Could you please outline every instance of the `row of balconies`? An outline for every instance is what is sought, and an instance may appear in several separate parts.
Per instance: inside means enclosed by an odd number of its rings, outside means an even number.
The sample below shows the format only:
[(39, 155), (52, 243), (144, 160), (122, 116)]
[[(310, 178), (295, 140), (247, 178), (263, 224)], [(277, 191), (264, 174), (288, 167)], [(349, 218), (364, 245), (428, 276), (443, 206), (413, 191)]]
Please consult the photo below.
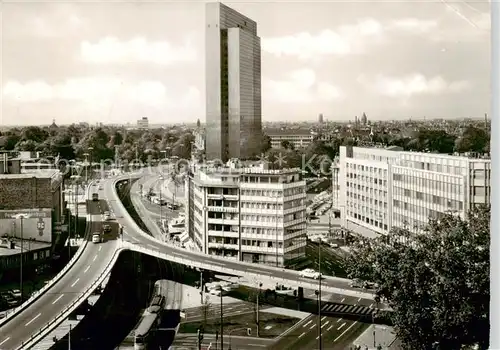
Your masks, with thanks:
[(241, 182), (240, 184), (240, 188), (242, 189), (263, 190), (267, 189), (272, 190), (284, 190), (294, 188), (298, 188), (307, 186), (305, 181), (296, 181), (298, 182), (286, 183), (259, 183)]

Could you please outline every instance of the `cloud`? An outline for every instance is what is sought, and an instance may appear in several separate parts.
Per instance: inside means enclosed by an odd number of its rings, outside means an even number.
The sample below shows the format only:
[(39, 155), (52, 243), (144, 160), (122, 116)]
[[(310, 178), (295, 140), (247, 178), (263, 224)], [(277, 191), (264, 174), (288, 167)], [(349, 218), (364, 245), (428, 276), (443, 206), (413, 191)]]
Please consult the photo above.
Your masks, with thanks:
[(314, 101), (330, 101), (335, 99), (339, 99), (343, 97), (342, 91), (337, 87), (327, 82), (317, 82), (316, 75), (314, 71), (310, 69), (302, 69), (291, 72), (286, 80), (264, 80), (263, 96), (274, 102), (293, 103), (310, 103)]
[(163, 104), (168, 100), (166, 88), (163, 83), (156, 81), (142, 81), (131, 85), (114, 78), (95, 77), (93, 78), (79, 78), (69, 79), (63, 82), (51, 85), (43, 81), (34, 81), (23, 84), (16, 81), (10, 81), (5, 84), (3, 88), (3, 94), (6, 99), (14, 100), (20, 103), (44, 102), (56, 100), (63, 100), (81, 102), (91, 104), (113, 103), (117, 99), (134, 101), (138, 103), (150, 106), (159, 106)]
[(372, 81), (369, 81), (362, 76), (357, 80), (361, 83), (378, 94), (385, 96), (397, 98), (406, 98), (417, 95), (434, 95), (452, 93), (458, 93), (466, 90), (470, 88), (470, 83), (466, 81), (459, 81), (447, 82), (443, 77), (439, 76), (428, 78), (421, 74), (416, 73), (403, 77), (388, 77), (381, 74)]
[(194, 47), (188, 42), (181, 46), (175, 47), (166, 41), (158, 42), (149, 42), (144, 38), (139, 37), (126, 41), (120, 41), (116, 38), (112, 37), (106, 37), (95, 43), (91, 43), (87, 41), (82, 42), (80, 46), (80, 53), (82, 58), (85, 62), (97, 64), (122, 63), (149, 63), (165, 65), (187, 61), (191, 62), (197, 60), (197, 53)]
[(344, 25), (339, 27), (334, 30), (329, 29), (321, 31), (315, 35), (307, 32), (303, 32), (293, 35), (263, 39), (262, 44), (262, 50), (278, 57), (285, 56), (295, 56), (302, 60), (315, 59), (325, 55), (341, 55), (360, 54), (365, 53), (368, 48), (374, 45), (386, 42), (388, 32), (420, 34), (427, 33), (432, 30), (437, 26), (437, 22), (425, 20), (425, 21), (413, 18), (406, 18), (386, 23), (382, 23), (374, 19), (369, 18), (358, 21), (355, 25)]

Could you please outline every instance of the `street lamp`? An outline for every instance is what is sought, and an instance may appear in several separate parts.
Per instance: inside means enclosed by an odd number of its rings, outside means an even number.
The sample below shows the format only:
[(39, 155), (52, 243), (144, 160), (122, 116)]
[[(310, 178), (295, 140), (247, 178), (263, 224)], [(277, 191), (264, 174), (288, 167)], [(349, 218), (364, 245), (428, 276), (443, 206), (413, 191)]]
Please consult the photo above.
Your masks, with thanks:
[(261, 290), (263, 284), (260, 282), (258, 286), (258, 292), (256, 300), (256, 333), (257, 337), (260, 337), (260, 331), (259, 312), (259, 298)]
[(162, 199), (162, 193), (163, 179), (164, 179), (162, 175), (160, 173), (159, 177), (160, 181), (159, 192), (159, 196), (160, 214), (160, 224), (161, 222), (163, 227), (162, 214), (162, 208), (163, 204)]
[(318, 268), (319, 272), (318, 283), (318, 288), (317, 292), (318, 300), (318, 333), (319, 349), (321, 350), (322, 348), (321, 316), (321, 308), (322, 302), (321, 297), (322, 299), (321, 290), (322, 283), (321, 262), (321, 246), (322, 242), (320, 238), (318, 245)]

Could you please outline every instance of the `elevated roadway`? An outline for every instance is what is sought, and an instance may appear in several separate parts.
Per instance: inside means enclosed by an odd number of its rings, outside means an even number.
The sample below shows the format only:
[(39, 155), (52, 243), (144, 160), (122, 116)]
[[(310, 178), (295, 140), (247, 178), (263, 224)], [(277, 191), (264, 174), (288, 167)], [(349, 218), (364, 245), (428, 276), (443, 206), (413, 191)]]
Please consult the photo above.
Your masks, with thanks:
[[(308, 289), (316, 289), (318, 285), (317, 281), (300, 277), (299, 272), (262, 265), (245, 263), (182, 249), (160, 241), (146, 234), (129, 215), (119, 197), (115, 187), (116, 182), (143, 177), (143, 173), (134, 173), (103, 181), (100, 188), (94, 187), (92, 191), (99, 191), (100, 204), (89, 202), (89, 233), (102, 230), (101, 211), (110, 210), (113, 218), (111, 222), (113, 231), (103, 244), (87, 244), (81, 256), (62, 277), (44, 293), (10, 319), (0, 325), (0, 349), (30, 349), (44, 335), (56, 327), (81, 303), (85, 300), (110, 271), (120, 251), (128, 249), (192, 267), (238, 276), (258, 279), (263, 277), (291, 287), (302, 287)], [(322, 290), (326, 292), (370, 299), (374, 296), (349, 287), (349, 280), (332, 277), (326, 277), (322, 282)], [(123, 226), (123, 237), (118, 237), (118, 225)]]
[[(107, 243), (99, 244), (88, 243), (79, 258), (69, 270), (55, 283), (28, 305), (20, 310), (15, 316), (7, 320), (0, 325), (0, 349), (10, 350), (18, 348), (29, 341), (43, 327), (66, 309), (66, 307), (79, 298), (83, 291), (87, 290), (92, 283), (98, 278), (116, 250), (116, 240), (110, 239)], [(90, 241), (92, 232), (101, 231), (101, 212), (107, 209), (107, 203), (103, 200), (96, 202), (87, 200), (89, 221), (85, 238)], [(116, 227), (113, 233), (117, 236)], [(98, 191), (97, 186), (93, 190)]]

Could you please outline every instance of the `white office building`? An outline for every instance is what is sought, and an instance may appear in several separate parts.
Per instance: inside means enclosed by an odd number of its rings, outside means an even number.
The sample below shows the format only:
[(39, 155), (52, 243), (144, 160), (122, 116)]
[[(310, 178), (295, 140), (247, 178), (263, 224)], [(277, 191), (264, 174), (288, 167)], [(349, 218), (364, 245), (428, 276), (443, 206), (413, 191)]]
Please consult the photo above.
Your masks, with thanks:
[(295, 259), (305, 256), (306, 236), (306, 184), (299, 169), (278, 170), (266, 170), (264, 166), (250, 168), (199, 168), (191, 175), (186, 183), (187, 204), (186, 202), (187, 228), (190, 237), (204, 253), (242, 261), (282, 266)]
[(392, 227), (406, 228), (415, 232), (423, 232), (430, 218), (438, 219), (447, 213), (452, 212), (466, 219), (468, 211), (476, 205), (490, 203), (491, 189), (490, 185), (491, 161), (485, 158), (401, 151), (398, 147), (386, 149), (342, 146), (340, 150), (339, 179), (340, 188), (339, 199), (343, 227), (369, 237), (388, 233)]
[(231, 158), (247, 159), (259, 154), (262, 131), (261, 118), (261, 54), (260, 39), (257, 35), (257, 23), (249, 18), (226, 6), (219, 2), (206, 3), (205, 49), (206, 53), (205, 62), (206, 80), (206, 158), (210, 160), (221, 160), (225, 162)]

